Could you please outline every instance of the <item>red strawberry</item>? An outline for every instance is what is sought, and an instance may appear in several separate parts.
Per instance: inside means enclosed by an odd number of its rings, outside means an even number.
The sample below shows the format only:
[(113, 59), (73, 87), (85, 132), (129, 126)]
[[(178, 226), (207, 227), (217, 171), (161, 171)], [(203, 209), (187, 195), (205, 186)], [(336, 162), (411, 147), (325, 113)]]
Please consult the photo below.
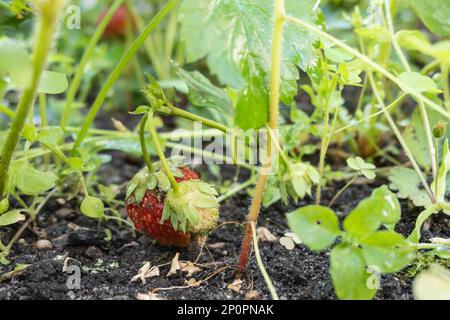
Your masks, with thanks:
[(135, 227), (163, 245), (169, 245), (185, 247), (191, 243), (191, 239), (203, 236), (216, 225), (218, 217), (218, 204), (215, 197), (216, 191), (210, 186), (199, 179), (199, 175), (191, 169), (180, 164), (176, 159), (171, 159), (172, 170), (180, 188), (180, 192), (174, 195), (167, 177), (158, 167), (154, 174), (149, 174), (147, 168), (142, 169), (131, 181), (128, 187), (126, 204), (127, 212)]
[[(127, 6), (122, 5), (117, 10), (108, 24), (105, 30), (103, 35), (108, 38), (115, 37), (125, 36), (127, 28), (127, 23), (131, 23), (133, 29), (135, 26), (135, 22), (131, 14), (126, 7)], [(103, 20), (108, 10), (104, 10), (99, 16), (98, 23)]]

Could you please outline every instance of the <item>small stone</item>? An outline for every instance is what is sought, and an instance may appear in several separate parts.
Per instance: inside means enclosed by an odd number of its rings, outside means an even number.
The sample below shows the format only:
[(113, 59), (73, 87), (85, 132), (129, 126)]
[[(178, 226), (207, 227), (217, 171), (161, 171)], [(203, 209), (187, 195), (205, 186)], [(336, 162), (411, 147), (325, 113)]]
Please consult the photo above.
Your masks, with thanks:
[(53, 248), (53, 245), (51, 241), (43, 239), (36, 241), (34, 245), (37, 249), (42, 250), (48, 250)]
[(252, 291), (248, 291), (245, 295), (245, 300), (255, 300), (259, 299), (259, 292), (256, 290), (250, 290)]
[(91, 246), (87, 248), (85, 252), (85, 255), (90, 258), (98, 258), (103, 256), (104, 254), (102, 250), (96, 246)]
[(72, 209), (68, 208), (59, 208), (55, 213), (55, 215), (59, 218), (64, 219), (75, 213), (76, 212)]

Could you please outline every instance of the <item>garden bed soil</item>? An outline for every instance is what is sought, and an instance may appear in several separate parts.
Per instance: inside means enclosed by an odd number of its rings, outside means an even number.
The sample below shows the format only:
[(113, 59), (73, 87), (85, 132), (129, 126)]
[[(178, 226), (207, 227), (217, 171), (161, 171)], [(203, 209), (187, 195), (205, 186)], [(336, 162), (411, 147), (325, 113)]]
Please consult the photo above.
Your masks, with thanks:
[[(271, 299), (266, 285), (252, 257), (248, 272), (242, 277), (242, 284), (233, 290), (228, 287), (235, 280), (233, 268), (238, 258), (243, 231), (243, 227), (237, 223), (243, 223), (251, 199), (244, 191), (232, 198), (225, 201), (221, 208), (220, 223), (233, 222), (221, 226), (211, 233), (207, 241), (207, 250), (203, 250), (198, 262), (205, 266), (191, 276), (197, 281), (207, 280), (195, 287), (183, 288), (188, 280), (185, 273), (178, 271), (176, 275), (167, 278), (171, 260), (177, 252), (181, 253), (180, 260), (194, 260), (193, 254), (179, 249), (162, 247), (151, 242), (147, 237), (124, 226), (118, 227), (116, 223), (107, 223), (113, 235), (110, 241), (104, 241), (105, 233), (95, 222), (81, 215), (71, 202), (61, 205), (56, 199), (50, 201), (39, 216), (33, 229), (28, 229), (19, 242), (15, 244), (9, 258), (11, 262), (9, 266), (0, 266), (0, 274), (12, 271), (16, 264), (30, 264), (25, 270), (0, 283), (0, 299), (134, 299), (140, 294), (147, 294), (153, 290), (161, 299), (244, 299), (248, 298)], [(336, 299), (328, 270), (329, 265), (328, 252), (314, 253), (301, 244), (289, 251), (277, 241), (272, 242), (262, 241), (260, 245), (261, 254), (267, 270), (281, 299)], [(262, 210), (258, 226), (266, 227), (279, 238), (289, 231), (286, 223), (285, 214), (312, 201), (307, 199), (295, 206), (283, 206), (278, 204)], [(412, 299), (411, 279), (403, 273), (383, 276), (376, 299)], [(110, 183), (122, 183), (132, 177), (139, 167), (126, 156), (114, 154), (113, 163), (102, 169), (101, 174)], [(333, 207), (342, 218), (377, 186), (379, 183), (354, 185), (344, 192)], [(396, 230), (406, 235), (412, 230), (418, 211), (402, 201), (403, 217)], [(448, 230), (449, 218), (439, 216), (434, 219), (429, 232), (424, 232), (424, 240), (432, 235), (446, 238), (450, 237)], [(140, 281), (130, 282), (147, 260), (152, 266), (166, 264), (160, 268), (160, 275), (146, 279), (145, 285)], [(81, 271), (80, 289), (70, 289), (66, 283), (70, 275), (62, 270), (71, 265), (79, 266)], [(53, 244), (53, 248), (39, 250), (33, 245), (41, 237), (49, 239)], [(338, 189), (338, 185), (333, 185), (324, 190), (323, 201), (327, 203)], [(12, 236), (19, 227), (15, 226), (6, 229), (4, 240)]]

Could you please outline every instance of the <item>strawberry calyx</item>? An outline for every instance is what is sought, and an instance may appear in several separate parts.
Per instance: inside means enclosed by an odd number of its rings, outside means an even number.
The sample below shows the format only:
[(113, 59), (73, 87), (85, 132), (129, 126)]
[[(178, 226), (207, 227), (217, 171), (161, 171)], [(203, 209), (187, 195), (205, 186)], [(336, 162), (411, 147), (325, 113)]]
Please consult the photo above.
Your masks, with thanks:
[[(151, 174), (146, 166), (142, 169), (132, 178), (127, 187), (126, 196), (126, 204), (140, 204), (147, 191), (156, 190), (166, 192), (171, 189), (171, 184), (169, 179), (164, 171), (160, 162), (156, 162), (154, 165), (154, 172)], [(182, 169), (186, 166), (183, 162), (183, 157), (173, 157), (167, 160), (170, 169), (175, 178), (182, 179), (184, 174)]]
[(200, 235), (206, 234), (216, 226), (218, 221), (219, 202), (217, 198), (218, 194), (214, 187), (203, 181), (198, 179), (194, 180), (183, 181), (179, 183), (179, 190), (170, 189), (167, 194), (161, 220), (162, 223), (170, 219), (173, 229), (184, 232), (189, 232)]

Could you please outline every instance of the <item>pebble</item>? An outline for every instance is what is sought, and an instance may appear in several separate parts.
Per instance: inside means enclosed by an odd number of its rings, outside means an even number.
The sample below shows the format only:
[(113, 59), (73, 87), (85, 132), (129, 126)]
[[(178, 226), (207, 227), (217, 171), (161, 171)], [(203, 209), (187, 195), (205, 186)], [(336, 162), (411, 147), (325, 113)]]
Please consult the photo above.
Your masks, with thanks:
[(51, 241), (43, 239), (36, 241), (35, 244), (34, 244), (37, 249), (42, 250), (52, 249), (53, 247), (53, 245)]
[(73, 209), (67, 208), (59, 208), (55, 213), (55, 215), (59, 218), (63, 219), (66, 218), (75, 213)]
[(103, 256), (104, 254), (102, 250), (96, 246), (91, 246), (87, 248), (85, 252), (85, 255), (90, 258), (98, 258)]

